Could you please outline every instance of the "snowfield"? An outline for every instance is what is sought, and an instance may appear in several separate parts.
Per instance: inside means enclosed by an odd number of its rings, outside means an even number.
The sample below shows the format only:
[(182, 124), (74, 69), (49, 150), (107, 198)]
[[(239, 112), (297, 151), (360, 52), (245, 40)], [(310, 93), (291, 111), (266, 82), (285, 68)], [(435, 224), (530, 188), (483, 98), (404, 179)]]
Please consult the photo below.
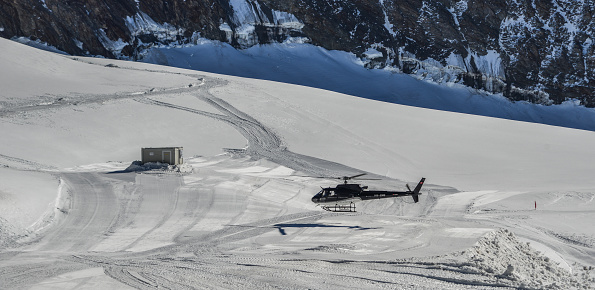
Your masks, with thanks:
[[(386, 103), (309, 87), (138, 63), (58, 55), (0, 39), (0, 236), (0, 288), (12, 289), (247, 288), (469, 289), (514, 288), (595, 288), (595, 228), (591, 225), (595, 217), (594, 132)], [(357, 213), (327, 213), (310, 200), (320, 188), (338, 184), (333, 178), (361, 173), (380, 180), (360, 181), (374, 190), (400, 190), (426, 176), (419, 204), (406, 197), (357, 203)], [(140, 159), (140, 147), (183, 146), (185, 163), (182, 167), (142, 168), (132, 161)], [(443, 99), (461, 89), (440, 88)]]

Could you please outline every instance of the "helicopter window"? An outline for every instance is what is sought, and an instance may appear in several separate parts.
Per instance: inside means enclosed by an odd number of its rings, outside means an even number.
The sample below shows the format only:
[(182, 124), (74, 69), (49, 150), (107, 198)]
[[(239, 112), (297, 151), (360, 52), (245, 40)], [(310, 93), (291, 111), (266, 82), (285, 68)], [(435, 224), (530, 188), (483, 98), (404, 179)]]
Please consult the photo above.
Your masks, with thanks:
[(314, 197), (317, 198), (321, 198), (323, 196), (324, 190), (319, 191)]

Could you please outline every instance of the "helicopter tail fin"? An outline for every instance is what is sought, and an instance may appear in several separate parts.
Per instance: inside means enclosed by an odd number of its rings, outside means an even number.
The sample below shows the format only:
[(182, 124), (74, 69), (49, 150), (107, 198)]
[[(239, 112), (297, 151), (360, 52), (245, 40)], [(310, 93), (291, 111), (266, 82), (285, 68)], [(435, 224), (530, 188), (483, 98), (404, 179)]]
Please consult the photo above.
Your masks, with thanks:
[(419, 202), (419, 194), (412, 194), (412, 197), (415, 203)]
[(419, 201), (419, 197), (421, 188), (423, 185), (425, 181), (425, 178), (422, 178), (418, 184), (413, 191), (413, 192), (412, 196), (415, 203), (417, 203)]

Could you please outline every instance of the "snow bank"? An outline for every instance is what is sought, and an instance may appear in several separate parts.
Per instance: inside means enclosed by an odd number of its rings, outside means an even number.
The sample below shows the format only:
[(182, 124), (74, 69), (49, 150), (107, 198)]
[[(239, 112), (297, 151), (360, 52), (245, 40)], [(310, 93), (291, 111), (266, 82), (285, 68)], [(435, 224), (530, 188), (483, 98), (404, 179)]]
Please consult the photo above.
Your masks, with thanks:
[(5, 160), (0, 158), (0, 248), (8, 246), (18, 238), (27, 235), (32, 231), (41, 214), (51, 208), (54, 203), (56, 197), (57, 179), (51, 174), (33, 171), (17, 170), (13, 169), (17, 166), (9, 165), (4, 165)]
[[(52, 227), (64, 219), (67, 215), (71, 208), (72, 195), (68, 187), (61, 178), (57, 190), (57, 195), (50, 195), (49, 197), (54, 199), (51, 203), (45, 204), (47, 197), (37, 191), (31, 190), (31, 185), (27, 186), (27, 182), (20, 184), (27, 189), (18, 193), (29, 197), (25, 202), (21, 200), (19, 204), (14, 205), (10, 203), (18, 212), (8, 219), (1, 217), (7, 214), (6, 210), (2, 210), (2, 215), (0, 215), (0, 249), (15, 247), (19, 245), (33, 241)], [(22, 222), (27, 220), (33, 215), (37, 220), (26, 227), (21, 226)], [(45, 207), (45, 213), (40, 207)]]
[(502, 280), (506, 284), (512, 283), (515, 287), (526, 288), (536, 288), (540, 289), (545, 288), (554, 289), (589, 288), (588, 275), (578, 276), (574, 276), (570, 273), (552, 262), (549, 258), (534, 250), (529, 243), (524, 243), (518, 240), (514, 234), (506, 229), (502, 229), (489, 233), (477, 242), (476, 246), (465, 252), (469, 262), (468, 267), (486, 275), (492, 275)]
[(154, 162), (148, 162), (144, 164), (140, 161), (135, 161), (123, 171), (128, 172), (138, 172), (142, 171), (161, 172), (167, 172), (188, 173), (192, 173), (193, 169), (191, 165), (187, 164), (174, 165), (170, 165), (166, 163)]
[[(45, 232), (47, 229), (65, 219), (72, 207), (72, 193), (70, 189), (64, 180), (60, 178), (60, 182), (57, 191), (57, 195), (54, 202), (50, 206), (43, 216), (33, 224), (30, 228), (31, 232), (38, 234)], [(27, 238), (30, 239), (35, 236), (32, 236)]]

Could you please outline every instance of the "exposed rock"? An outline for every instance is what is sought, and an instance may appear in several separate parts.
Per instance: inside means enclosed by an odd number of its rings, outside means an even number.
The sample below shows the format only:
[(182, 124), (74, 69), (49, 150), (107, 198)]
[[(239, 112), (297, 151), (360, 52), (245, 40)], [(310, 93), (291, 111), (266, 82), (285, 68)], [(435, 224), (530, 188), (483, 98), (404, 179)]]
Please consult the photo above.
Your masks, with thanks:
[(497, 0), (491, 1), (469, 0), (404, 0), (400, 1), (368, 0), (343, 1), (327, 0), (94, 0), (84, 1), (37, 0), (0, 0), (0, 36), (10, 38), (22, 36), (41, 41), (74, 55), (100, 55), (112, 58), (135, 59), (142, 57), (143, 50), (155, 45), (190, 44), (202, 37), (227, 42), (239, 49), (259, 44), (278, 42), (307, 42), (332, 50), (349, 51), (362, 58), (368, 68), (392, 67), (415, 76), (439, 82), (456, 82), (491, 92), (500, 92), (510, 99), (546, 104), (557, 104), (569, 99), (576, 99), (586, 106), (595, 107), (595, 3), (591, 0)]

